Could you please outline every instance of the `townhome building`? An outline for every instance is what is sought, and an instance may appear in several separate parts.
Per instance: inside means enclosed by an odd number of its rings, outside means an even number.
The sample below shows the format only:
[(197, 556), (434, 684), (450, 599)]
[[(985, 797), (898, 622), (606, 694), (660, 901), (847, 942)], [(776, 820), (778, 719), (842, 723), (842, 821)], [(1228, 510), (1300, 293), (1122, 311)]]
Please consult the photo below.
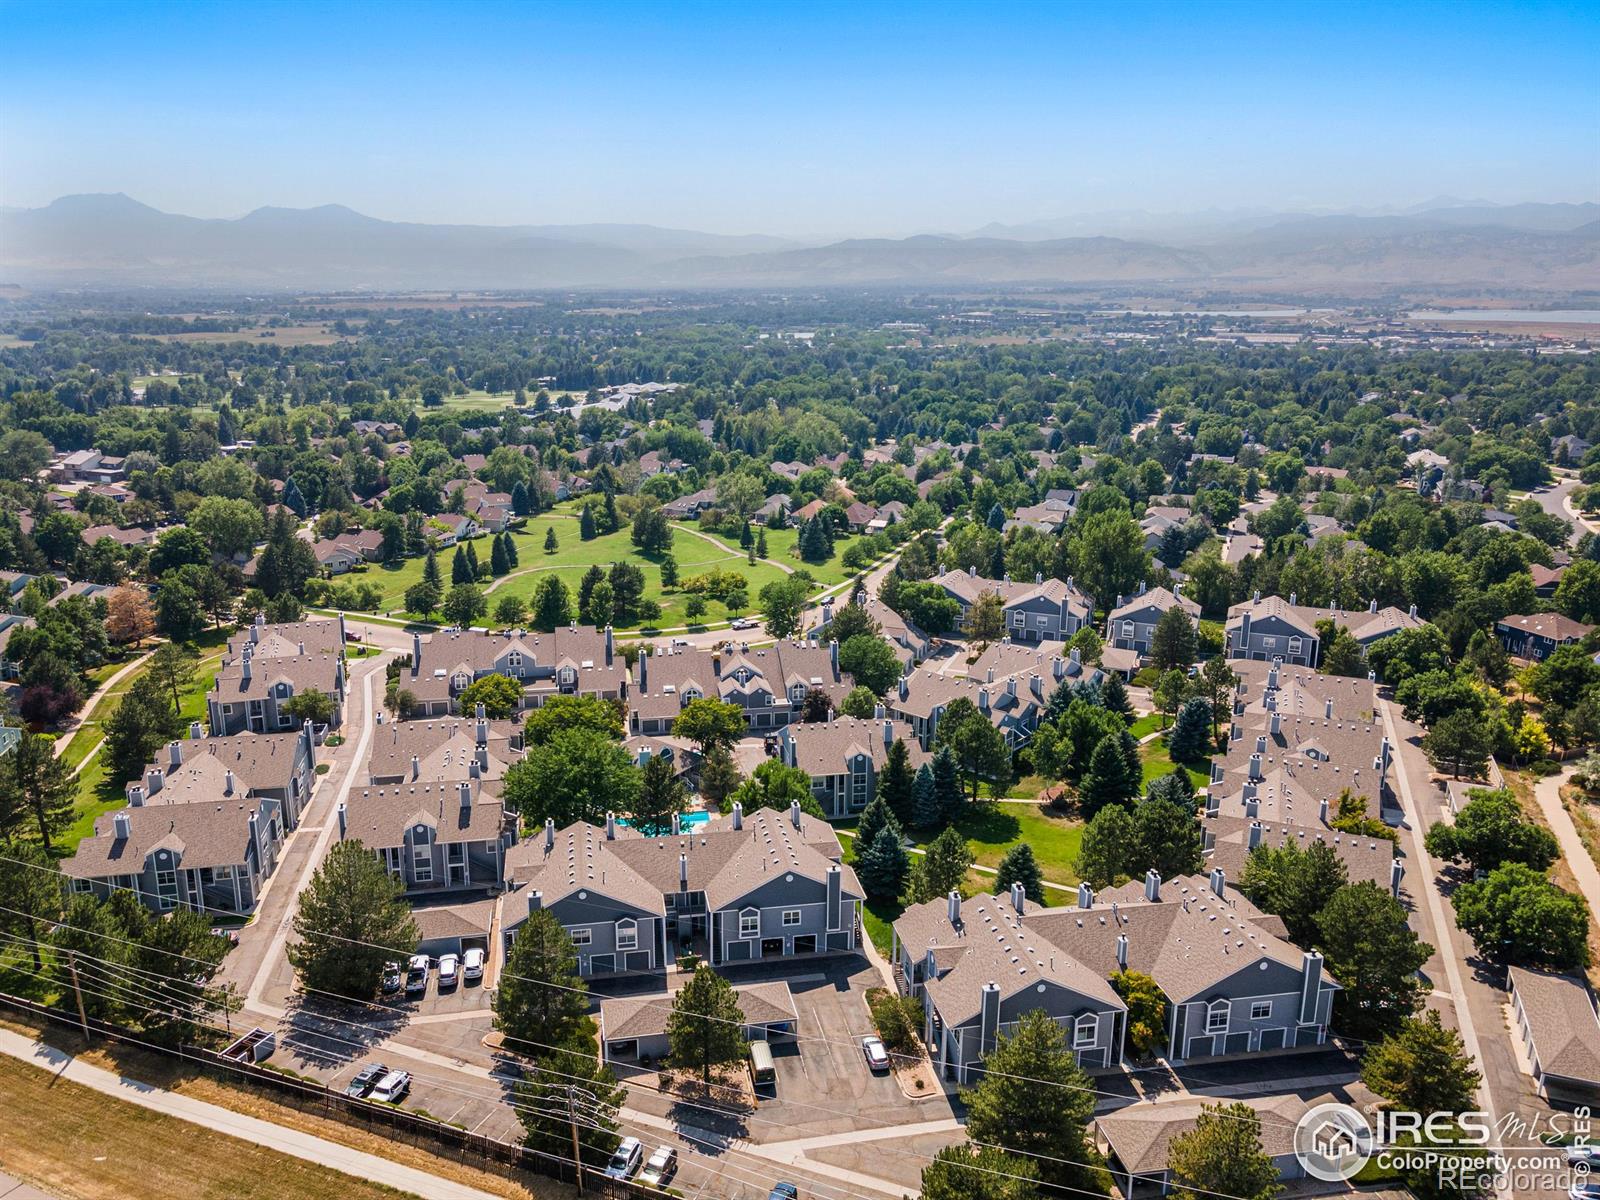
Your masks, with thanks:
[(1181, 590), (1172, 590), (1162, 587), (1148, 589), (1142, 582), (1136, 595), (1125, 600), (1121, 597), (1108, 615), (1105, 636), (1106, 645), (1116, 649), (1130, 651), (1142, 657), (1150, 653), (1155, 627), (1164, 614), (1174, 608), (1180, 609), (1195, 623), (1200, 619), (1201, 607), (1197, 602), (1181, 594)]
[(1075, 586), (1075, 580), (1046, 579), (1039, 573), (1031, 584), (1014, 582), (1008, 577), (995, 581), (968, 571), (943, 571), (933, 580), (961, 605), (963, 619), (980, 596), (990, 593), (998, 594), (1004, 608), (1006, 631), (1013, 641), (1028, 642), (1063, 641), (1093, 621), (1093, 602)]
[(402, 670), (401, 685), (415, 698), (414, 717), (445, 717), (456, 711), (456, 697), (476, 680), (498, 673), (522, 685), (521, 709), (537, 707), (553, 695), (581, 695), (621, 701), (629, 696), (627, 666), (616, 651), (611, 630), (573, 624), (547, 633), (516, 631), (508, 633), (462, 630), (436, 633), (427, 638), (414, 634), (409, 670)]
[(425, 781), (447, 783), (476, 779), (487, 796), (498, 796), (505, 771), (523, 757), (523, 729), (516, 721), (490, 721), (480, 714), (471, 719), (458, 717), (385, 723), (374, 731), (367, 768), (369, 785), (383, 785)]
[(1316, 667), (1320, 656), (1320, 637), (1316, 627), (1317, 611), (1300, 607), (1294, 594), (1286, 601), (1276, 595), (1263, 599), (1258, 591), (1251, 600), (1230, 606), (1225, 627), (1225, 650), (1227, 658), (1270, 661), (1277, 658), (1290, 665)]
[(924, 1038), (944, 1077), (963, 1083), (1011, 1025), (1029, 1010), (1041, 1009), (1064, 1026), (1068, 1044), (1086, 1068), (1116, 1067), (1126, 1055), (1126, 1009), (1108, 982), (1116, 971), (1133, 970), (1151, 976), (1168, 1000), (1163, 1053), (1174, 1062), (1323, 1045), (1335, 994), (1339, 989), (1315, 951), (1303, 952), (1258, 924), (1256, 910), (1241, 898), (1229, 897), (1220, 879), (1164, 881), (1151, 871), (1137, 899), (1101, 901), (1083, 884), (1075, 906), (1034, 909), (1016, 887), (1008, 898), (950, 896), (909, 908), (895, 923), (892, 958), (900, 988), (924, 1001)]
[(259, 616), (246, 630), (229, 641), (211, 691), (207, 694), (208, 722), (213, 737), (245, 732), (279, 732), (299, 727), (299, 723), (286, 709), (294, 696), (317, 690), (334, 702), (329, 728), (341, 726), (346, 682), (343, 653), (345, 631), (343, 618), (269, 625)]
[(746, 815), (739, 808), (703, 827), (647, 837), (609, 816), (603, 828), (579, 822), (558, 831), (550, 821), (542, 833), (515, 846), (508, 855), (508, 884), (502, 926), (508, 948), (531, 913), (546, 909), (554, 913), (577, 946), (581, 975), (592, 976), (624, 971), (659, 971), (681, 951), (693, 951), (712, 965), (855, 950), (859, 943), (859, 906), (864, 896), (852, 869), (843, 863), (838, 838), (827, 822), (805, 815), (796, 803), (787, 813), (766, 809)]
[(1364, 802), (1366, 815), (1394, 823), (1403, 817), (1393, 794), (1390, 776), (1394, 753), (1386, 735), (1371, 720), (1336, 716), (1286, 717), (1274, 712), (1252, 732), (1235, 722), (1225, 754), (1213, 759), (1208, 789), (1208, 812), (1306, 826), (1328, 824), (1329, 814), (1338, 815), (1341, 796), (1347, 793)]
[(127, 807), (97, 820), (92, 833), (61, 866), (75, 890), (106, 896), (116, 889), (132, 890), (155, 912), (179, 907), (244, 914), (253, 910), (264, 881), (277, 866), (287, 834), (296, 828), (315, 784), (315, 736), (308, 722), (298, 732), (202, 738), (196, 722), (189, 739), (169, 741), (158, 761), (147, 766), (138, 779), (126, 783)]
[(1008, 640), (990, 647), (969, 669), (973, 675), (946, 675), (925, 665), (906, 672), (883, 700), (888, 716), (909, 726), (924, 749), (932, 749), (941, 716), (957, 698), (968, 698), (1004, 735), (1012, 750), (1026, 744), (1042, 719), (1050, 697), (1061, 683), (1094, 678), (1099, 672), (1083, 667), (1076, 649), (1066, 658)]
[(1594, 626), (1573, 620), (1560, 613), (1546, 612), (1526, 615), (1519, 614), (1503, 617), (1496, 624), (1496, 634), (1509, 655), (1538, 662), (1547, 657), (1560, 647), (1579, 642), (1594, 630)]
[(787, 765), (804, 771), (811, 777), (812, 794), (828, 817), (841, 818), (861, 812), (876, 794), (877, 784), (891, 747), (897, 741), (905, 742), (912, 771), (931, 758), (908, 725), (888, 718), (881, 704), (872, 720), (838, 716), (826, 722), (792, 723), (776, 734), (777, 757)]
[(503, 880), (505, 855), (517, 839), (517, 821), (506, 814), (500, 800), (483, 795), (479, 779), (469, 778), (454, 782), (406, 782), (353, 789), (336, 810), (339, 840), (356, 839), (376, 855), (393, 877), (401, 881), (408, 895), (497, 889)]
[(679, 712), (694, 699), (711, 698), (739, 706), (751, 732), (775, 731), (799, 719), (810, 692), (821, 692), (836, 709), (854, 685), (850, 675), (839, 668), (837, 642), (822, 645), (815, 639), (785, 641), (752, 650), (747, 643), (708, 651), (667, 647), (661, 654), (640, 653), (629, 695), (629, 732), (634, 735), (659, 736), (669, 734)]

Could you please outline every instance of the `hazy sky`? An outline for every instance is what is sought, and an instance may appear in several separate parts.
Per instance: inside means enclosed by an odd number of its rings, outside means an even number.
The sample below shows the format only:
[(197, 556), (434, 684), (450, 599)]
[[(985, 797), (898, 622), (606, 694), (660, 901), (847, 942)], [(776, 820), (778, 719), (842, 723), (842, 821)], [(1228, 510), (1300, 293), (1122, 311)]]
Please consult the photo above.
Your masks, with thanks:
[(0, 203), (33, 206), (71, 192), (121, 191), (168, 211), (233, 217), (258, 206), (342, 203), (381, 218), (482, 223), (634, 221), (711, 230), (812, 236), (950, 231), (1109, 209), (1294, 208), (1409, 204), (1443, 195), (1502, 202), (1600, 197), (1600, 4), (1569, 4), (990, 4), (398, 4), (85, 4), (0, 0), (6, 83), (0, 89)]

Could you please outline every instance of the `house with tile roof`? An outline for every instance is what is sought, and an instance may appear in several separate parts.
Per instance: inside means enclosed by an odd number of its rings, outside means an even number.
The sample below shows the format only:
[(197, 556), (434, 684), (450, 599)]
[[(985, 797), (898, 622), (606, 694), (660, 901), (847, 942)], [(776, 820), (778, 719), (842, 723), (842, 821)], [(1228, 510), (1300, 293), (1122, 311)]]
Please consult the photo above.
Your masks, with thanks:
[(609, 816), (603, 828), (580, 822), (558, 831), (550, 821), (541, 834), (514, 846), (507, 856), (508, 887), (502, 924), (508, 948), (529, 913), (545, 909), (554, 912), (577, 946), (582, 975), (661, 970), (683, 948), (692, 948), (713, 965), (855, 949), (861, 889), (852, 869), (844, 864), (837, 836), (827, 823), (802, 813), (796, 804), (785, 814), (767, 808), (747, 815), (736, 805), (733, 812), (704, 826), (648, 837)]

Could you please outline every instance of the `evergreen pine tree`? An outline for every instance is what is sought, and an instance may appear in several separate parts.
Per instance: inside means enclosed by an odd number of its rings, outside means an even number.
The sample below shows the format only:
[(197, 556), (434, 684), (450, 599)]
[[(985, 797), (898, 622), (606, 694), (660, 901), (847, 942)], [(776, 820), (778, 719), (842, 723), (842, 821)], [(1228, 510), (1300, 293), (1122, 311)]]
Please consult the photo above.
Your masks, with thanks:
[(1211, 734), (1211, 704), (1203, 698), (1192, 698), (1184, 703), (1167, 738), (1170, 755), (1175, 762), (1194, 762), (1206, 757)]
[(1131, 724), (1134, 719), (1134, 710), (1125, 683), (1120, 673), (1112, 672), (1104, 677), (1100, 688), (1099, 701), (1102, 707), (1123, 717), (1125, 721)]
[(884, 799), (880, 790), (867, 805), (860, 815), (857, 828), (857, 847), (869, 846), (881, 830), (889, 829), (898, 837), (902, 834), (898, 822)]
[(473, 582), (474, 576), (467, 559), (464, 546), (458, 544), (452, 559), (452, 577), (451, 582), (453, 586)]
[(521, 516), (529, 514), (530, 508), (528, 489), (524, 481), (518, 480), (514, 485), (511, 494), (511, 504), (514, 514)]
[(1022, 883), (1028, 898), (1037, 903), (1044, 903), (1042, 874), (1032, 847), (1028, 842), (1020, 842), (1005, 852), (997, 868), (995, 890), (996, 895), (1008, 895), (1013, 883)]
[(740, 538), (740, 548), (748, 550), (753, 546), (754, 540), (751, 527), (748, 523), (744, 523), (741, 527)]
[(585, 541), (593, 539), (597, 534), (596, 521), (591, 503), (585, 503), (580, 510), (579, 520), (580, 538)]
[(965, 810), (965, 799), (962, 788), (959, 764), (950, 746), (943, 746), (935, 755), (933, 762), (933, 774), (940, 822), (947, 824), (957, 819)]
[(617, 510), (615, 494), (608, 490), (605, 494), (603, 509), (605, 533), (615, 533), (620, 527), (620, 517)]
[(426, 583), (440, 595), (444, 594), (441, 571), (437, 561), (436, 552), (433, 547), (429, 545), (422, 574), (422, 581)]
[(553, 525), (547, 528), (543, 544), (543, 549), (546, 554), (552, 554), (556, 553), (559, 547), (558, 538)]
[(504, 575), (510, 570), (510, 564), (506, 549), (506, 539), (504, 535), (498, 535), (492, 540), (491, 559), (491, 574), (496, 577)]
[(912, 790), (911, 825), (915, 828), (926, 829), (939, 824), (940, 810), (936, 781), (931, 766), (925, 762), (918, 770), (914, 778)]
[(896, 738), (887, 751), (884, 765), (879, 773), (877, 785), (877, 795), (883, 799), (903, 828), (911, 822), (913, 810), (913, 774), (909, 762), (909, 752), (903, 740)]
[(889, 825), (878, 830), (874, 838), (858, 851), (855, 863), (857, 876), (869, 898), (892, 900), (898, 898), (904, 886), (910, 866), (909, 858), (900, 838)]
[(1130, 773), (1128, 757), (1122, 743), (1124, 738), (1131, 743), (1131, 737), (1123, 732), (1105, 735), (1096, 745), (1087, 768), (1079, 784), (1080, 815), (1087, 821), (1109, 804), (1127, 804), (1139, 793), (1141, 773), (1138, 768), (1137, 745), (1134, 746), (1133, 769)]
[(678, 583), (678, 569), (675, 556), (669, 552), (663, 556), (660, 566), (660, 579), (663, 590), (669, 590), (675, 588)]
[(520, 556), (514, 539), (509, 531), (503, 535), (507, 558), (510, 568), (514, 570), (519, 566)]
[(767, 538), (765, 527), (757, 532), (755, 548), (756, 554), (758, 558), (766, 558), (768, 554)]
[(997, 500), (991, 507), (987, 515), (987, 524), (989, 528), (997, 531), (1004, 530), (1005, 518), (1004, 508)]
[(467, 582), (475, 582), (480, 578), (481, 569), (475, 546), (472, 542), (468, 542), (466, 548), (466, 560), (470, 574)]
[(298, 516), (305, 516), (307, 511), (307, 505), (300, 489), (294, 479), (290, 478), (285, 485), (282, 495), (282, 504)]

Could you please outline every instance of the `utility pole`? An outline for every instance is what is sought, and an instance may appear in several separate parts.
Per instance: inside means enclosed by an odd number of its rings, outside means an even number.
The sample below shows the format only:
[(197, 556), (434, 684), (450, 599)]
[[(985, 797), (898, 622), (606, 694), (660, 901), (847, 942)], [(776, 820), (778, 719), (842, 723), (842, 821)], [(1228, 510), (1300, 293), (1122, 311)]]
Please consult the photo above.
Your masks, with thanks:
[(67, 953), (67, 964), (75, 996), (77, 1009), (83, 1034), (86, 1042), (91, 1040), (90, 1032), (86, 1016), (80, 983), (75, 961), (75, 952), (69, 949)]
[(566, 1094), (569, 1123), (572, 1139), (574, 1161), (576, 1170), (577, 1189), (580, 1195), (584, 1193), (584, 1170), (581, 1158), (581, 1153), (575, 1113), (573, 1097), (575, 1085), (569, 1083)]

